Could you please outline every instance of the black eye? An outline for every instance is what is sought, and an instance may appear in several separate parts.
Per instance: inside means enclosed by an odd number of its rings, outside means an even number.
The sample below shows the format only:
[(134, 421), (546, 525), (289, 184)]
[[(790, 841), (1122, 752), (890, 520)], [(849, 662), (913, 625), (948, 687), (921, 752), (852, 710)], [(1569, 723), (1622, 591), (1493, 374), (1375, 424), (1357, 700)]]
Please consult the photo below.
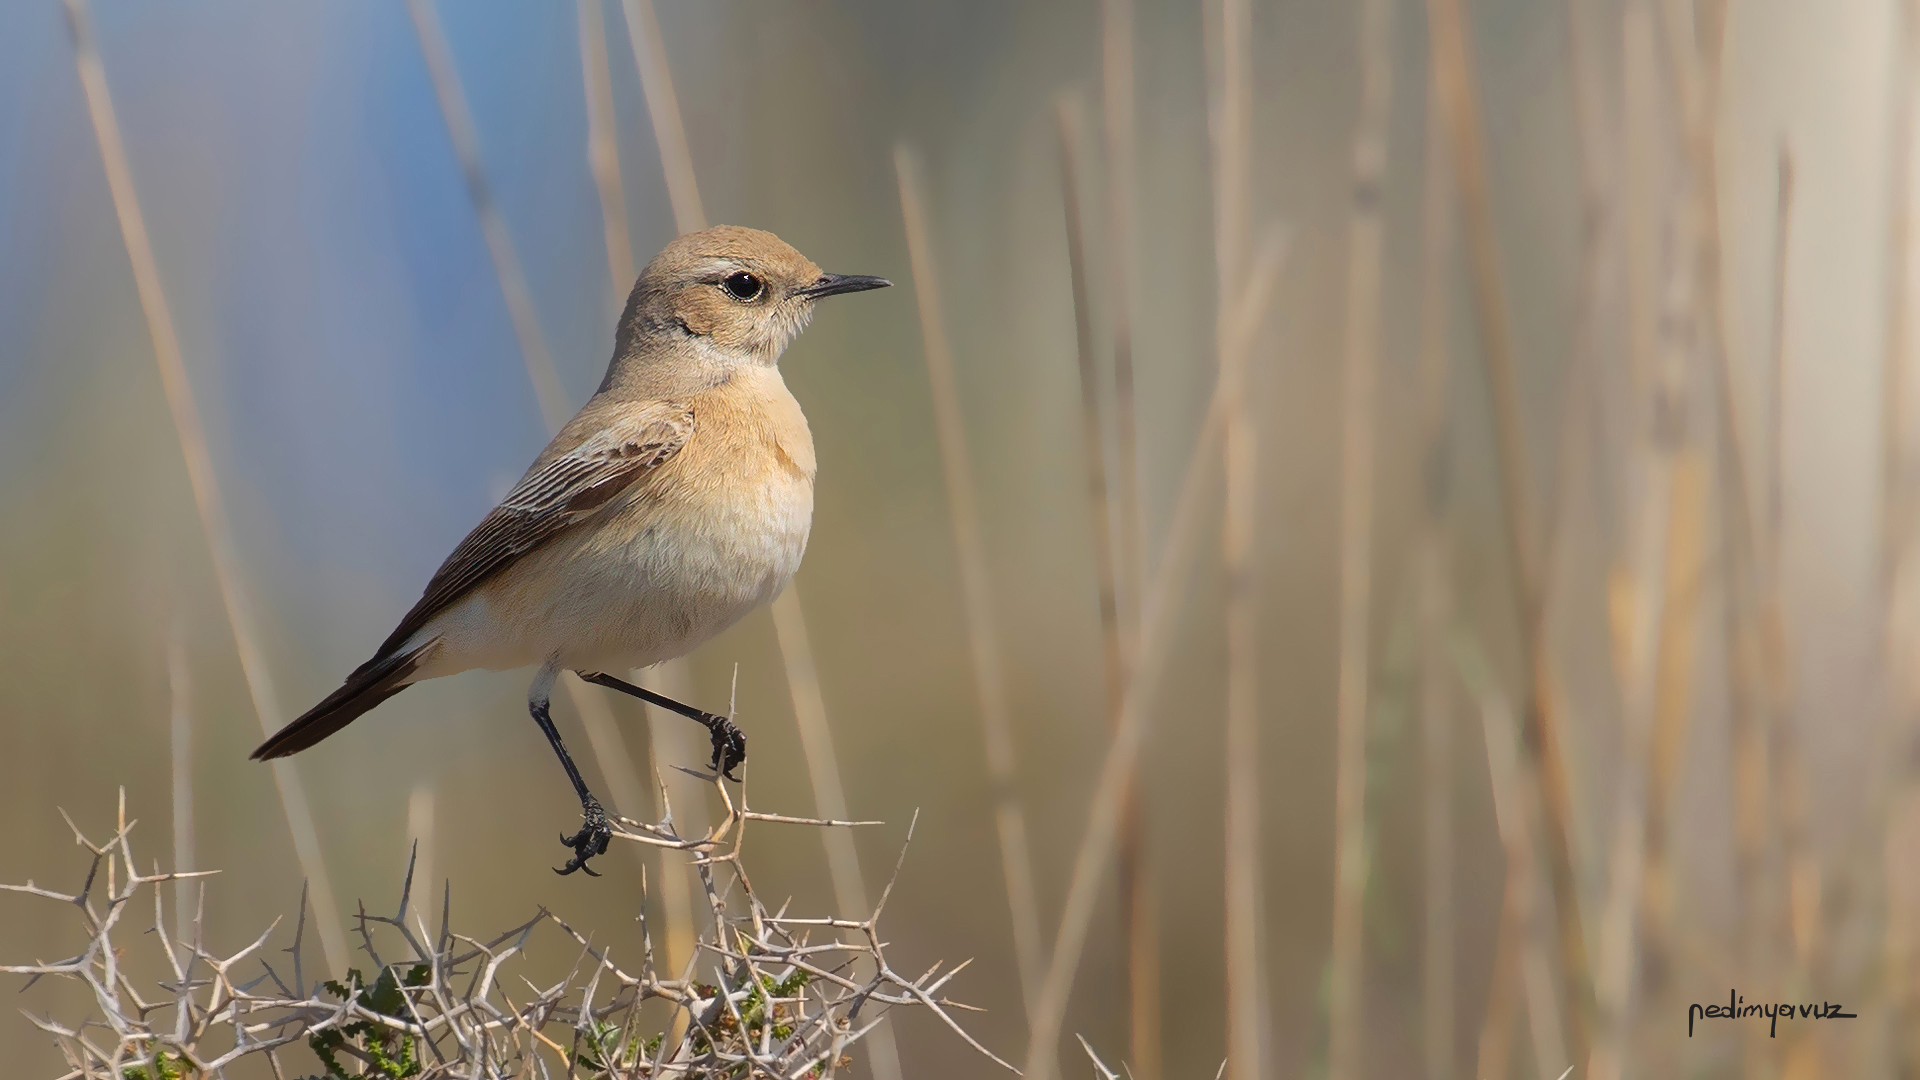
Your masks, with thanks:
[(763, 282), (756, 275), (743, 271), (732, 274), (723, 280), (722, 285), (726, 292), (737, 300), (750, 301), (758, 298), (764, 290)]

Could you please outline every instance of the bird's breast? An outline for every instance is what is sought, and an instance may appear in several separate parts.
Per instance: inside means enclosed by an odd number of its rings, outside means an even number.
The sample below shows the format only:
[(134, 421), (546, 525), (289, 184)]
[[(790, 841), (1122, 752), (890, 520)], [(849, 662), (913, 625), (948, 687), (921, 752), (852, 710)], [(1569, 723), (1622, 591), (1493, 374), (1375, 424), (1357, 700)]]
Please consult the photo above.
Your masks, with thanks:
[(689, 651), (778, 594), (798, 570), (808, 542), (813, 504), (814, 459), (810, 431), (775, 371), (770, 382), (750, 382), (694, 403), (695, 435), (654, 481), (638, 486), (631, 501), (615, 510), (621, 525), (598, 534), (613, 542), (594, 559), (606, 610), (600, 622), (625, 651), (662, 659)]
[(594, 516), (530, 552), (435, 623), (434, 631), (446, 637), (448, 662), (464, 667), (512, 667), (556, 657), (569, 669), (618, 671), (684, 655), (777, 595), (793, 577), (806, 550), (813, 506), (813, 450), (804, 419), (774, 372), (771, 382), (754, 382), (693, 402), (694, 433), (680, 452)]

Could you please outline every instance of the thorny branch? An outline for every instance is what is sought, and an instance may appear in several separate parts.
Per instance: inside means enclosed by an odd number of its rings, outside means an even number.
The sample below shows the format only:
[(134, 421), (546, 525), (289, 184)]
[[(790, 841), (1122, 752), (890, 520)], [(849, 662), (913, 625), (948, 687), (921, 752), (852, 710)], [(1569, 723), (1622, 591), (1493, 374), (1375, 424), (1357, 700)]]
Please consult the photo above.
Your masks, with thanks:
[[(713, 917), (694, 957), (680, 973), (658, 970), (642, 894), (637, 967), (545, 910), (487, 941), (456, 933), (448, 927), (450, 896), (444, 897), (438, 935), (409, 903), (413, 886), (411, 860), (394, 916), (358, 912), (358, 934), (374, 975), (351, 971), (343, 981), (304, 982), (305, 895), (294, 924), (289, 985), (262, 953), (277, 924), (227, 956), (209, 952), (199, 912), (186, 943), (170, 937), (161, 884), (197, 874), (138, 873), (122, 791), (113, 836), (98, 845), (67, 821), (91, 858), (80, 890), (71, 894), (29, 883), (0, 888), (70, 904), (80, 911), (87, 938), (80, 953), (62, 961), (0, 966), (7, 973), (71, 978), (89, 987), (93, 1009), (81, 1021), (27, 1016), (55, 1040), (70, 1067), (60, 1080), (96, 1077), (154, 1080), (218, 1077), (240, 1059), (263, 1055), (276, 1078), (306, 1074), (281, 1060), (293, 1043), (302, 1042), (325, 1070), (317, 1080), (354, 1077), (433, 1078), (826, 1078), (851, 1064), (846, 1054), (893, 1008), (926, 1008), (987, 1059), (1015, 1071), (962, 1030), (950, 1012), (969, 1009), (940, 995), (964, 964), (908, 978), (890, 968), (876, 927), (893, 882), (867, 919), (799, 918), (763, 906), (739, 860), (746, 821), (837, 827), (862, 824), (752, 812), (712, 776), (695, 774), (714, 784), (727, 808), (723, 819), (701, 837), (681, 836), (669, 810), (656, 824), (618, 818), (616, 836), (692, 857)], [(510, 998), (506, 981), (538, 931), (580, 950), (570, 974), (548, 988), (527, 982)], [(137, 936), (158, 945), (165, 972), (153, 997), (145, 997), (122, 966), (126, 939)], [(124, 926), (143, 888), (152, 892), (152, 928)], [(642, 1022), (640, 1006), (656, 999), (669, 1007), (666, 1021)], [(399, 952), (383, 956), (376, 943), (377, 927), (398, 935)]]

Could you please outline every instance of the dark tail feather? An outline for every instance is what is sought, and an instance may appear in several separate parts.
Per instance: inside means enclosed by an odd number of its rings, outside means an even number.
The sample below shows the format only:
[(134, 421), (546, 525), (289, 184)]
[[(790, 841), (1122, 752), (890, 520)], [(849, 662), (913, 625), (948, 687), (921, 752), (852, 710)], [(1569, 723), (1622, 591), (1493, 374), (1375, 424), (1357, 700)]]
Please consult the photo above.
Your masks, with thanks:
[(266, 740), (250, 756), (255, 760), (279, 758), (307, 749), (333, 734), (409, 685), (408, 679), (416, 669), (424, 648), (406, 653), (377, 658), (355, 670), (340, 688)]

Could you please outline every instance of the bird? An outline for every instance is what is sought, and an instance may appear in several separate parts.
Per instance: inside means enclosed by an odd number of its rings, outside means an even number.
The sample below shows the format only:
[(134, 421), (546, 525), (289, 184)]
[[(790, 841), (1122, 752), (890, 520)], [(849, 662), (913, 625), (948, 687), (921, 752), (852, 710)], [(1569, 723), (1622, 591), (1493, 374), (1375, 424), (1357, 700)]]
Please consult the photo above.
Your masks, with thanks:
[(583, 827), (560, 839), (573, 853), (558, 873), (598, 875), (588, 861), (606, 851), (612, 835), (607, 813), (582, 778), (550, 716), (550, 692), (561, 670), (678, 713), (709, 728), (713, 771), (731, 779), (746, 755), (746, 735), (727, 717), (706, 712), (609, 675), (683, 656), (778, 595), (798, 570), (810, 532), (816, 461), (809, 423), (782, 378), (777, 362), (824, 297), (888, 287), (883, 277), (829, 274), (769, 231), (721, 225), (682, 235), (665, 246), (640, 274), (618, 320), (612, 358), (597, 391), (557, 433), (516, 484), (452, 552), (390, 635), (336, 690), (260, 744), (252, 759), (278, 759), (310, 748), (413, 683), (479, 669), (538, 668), (528, 691), (528, 710), (560, 761), (582, 806)]

